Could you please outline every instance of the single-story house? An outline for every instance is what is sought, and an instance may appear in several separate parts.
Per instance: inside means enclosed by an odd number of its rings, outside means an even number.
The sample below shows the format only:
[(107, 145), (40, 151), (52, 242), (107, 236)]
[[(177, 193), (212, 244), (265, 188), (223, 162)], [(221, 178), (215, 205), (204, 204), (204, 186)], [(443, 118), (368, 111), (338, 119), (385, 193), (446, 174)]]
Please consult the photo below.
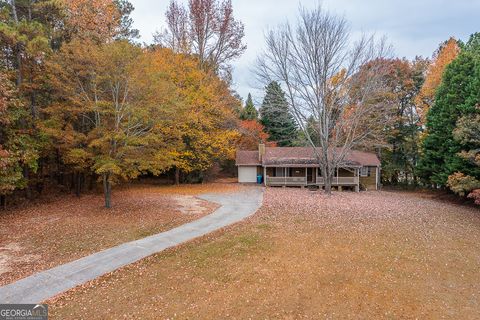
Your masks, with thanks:
[[(264, 185), (267, 186), (316, 186), (321, 188), (325, 185), (318, 162), (314, 155), (314, 149), (310, 147), (267, 147), (261, 143), (257, 151), (246, 151), (238, 150), (236, 156), (236, 165), (238, 169), (238, 179), (239, 183), (257, 183), (257, 176), (262, 176)], [(336, 173), (333, 179), (332, 186), (340, 188), (345, 187), (351, 187), (357, 192), (361, 188), (367, 190), (378, 190), (380, 185), (380, 176), (381, 164), (376, 154), (374, 153), (353, 150), (348, 153), (345, 159), (345, 164), (335, 170)]]

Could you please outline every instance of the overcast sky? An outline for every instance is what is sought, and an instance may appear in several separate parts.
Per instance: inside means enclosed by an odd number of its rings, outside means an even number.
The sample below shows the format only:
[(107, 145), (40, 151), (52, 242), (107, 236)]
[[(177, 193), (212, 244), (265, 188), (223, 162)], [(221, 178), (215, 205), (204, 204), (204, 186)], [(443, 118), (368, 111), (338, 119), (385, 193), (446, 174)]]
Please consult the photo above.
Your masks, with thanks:
[[(393, 46), (397, 56), (402, 57), (413, 58), (417, 55), (429, 57), (440, 43), (452, 36), (458, 39), (466, 40), (470, 34), (480, 30), (480, 0), (325, 0), (321, 2), (324, 8), (339, 15), (344, 15), (351, 25), (352, 32), (364, 32), (385, 35)], [(315, 6), (318, 0), (232, 0), (235, 18), (243, 22), (245, 26), (245, 41), (248, 47), (244, 55), (233, 63), (234, 69), (234, 88), (244, 99), (250, 91), (257, 105), (262, 100), (264, 92), (257, 90), (258, 86), (251, 71), (255, 66), (256, 57), (263, 51), (265, 31), (287, 20), (294, 21), (297, 14), (300, 3), (307, 8)], [(136, 7), (132, 16), (135, 22), (135, 27), (140, 30), (141, 42), (152, 43), (152, 35), (155, 31), (165, 28), (165, 13), (169, 0), (129, 0)]]

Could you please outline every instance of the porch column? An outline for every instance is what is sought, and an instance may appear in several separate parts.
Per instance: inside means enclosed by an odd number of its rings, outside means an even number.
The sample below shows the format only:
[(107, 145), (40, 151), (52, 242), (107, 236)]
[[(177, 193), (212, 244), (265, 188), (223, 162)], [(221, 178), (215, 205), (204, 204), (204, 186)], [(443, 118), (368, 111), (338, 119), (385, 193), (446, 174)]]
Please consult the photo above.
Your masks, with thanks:
[(360, 176), (359, 171), (361, 169), (357, 168), (356, 171), (357, 181), (357, 185), (355, 187), (355, 192), (359, 192), (360, 188), (359, 190), (359, 180)]
[(308, 184), (308, 177), (307, 172), (308, 174), (308, 168), (305, 168), (305, 186), (309, 185)]
[(263, 174), (264, 182), (264, 186), (267, 186), (267, 180), (266, 182), (267, 178), (267, 174), (266, 176), (267, 171), (266, 167), (263, 167), (264, 175)]

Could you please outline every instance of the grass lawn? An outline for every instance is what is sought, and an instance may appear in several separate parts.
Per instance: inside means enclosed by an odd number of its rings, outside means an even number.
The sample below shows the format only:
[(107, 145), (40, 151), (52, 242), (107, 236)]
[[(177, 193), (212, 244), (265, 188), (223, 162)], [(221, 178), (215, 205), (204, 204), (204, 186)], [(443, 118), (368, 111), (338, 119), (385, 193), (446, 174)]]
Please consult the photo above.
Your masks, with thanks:
[(113, 208), (109, 210), (104, 208), (102, 195), (65, 196), (51, 201), (45, 204), (30, 205), (0, 213), (0, 285), (7, 284), (29, 275), (116, 245), (155, 234), (196, 219), (214, 210), (217, 205), (195, 198), (197, 194), (239, 188), (232, 184), (192, 185), (178, 186), (150, 186), (134, 185), (113, 191)]
[(246, 319), (275, 318), (286, 319), (351, 318), (438, 318), (473, 319), (480, 315), (480, 213), (478, 209), (441, 202), (420, 194), (387, 192), (335, 193), (330, 199), (318, 192), (295, 189), (267, 189), (263, 208), (250, 220), (225, 230), (151, 257), (100, 278), (49, 301), (52, 319), (76, 318), (81, 319), (204, 319), (221, 318)]

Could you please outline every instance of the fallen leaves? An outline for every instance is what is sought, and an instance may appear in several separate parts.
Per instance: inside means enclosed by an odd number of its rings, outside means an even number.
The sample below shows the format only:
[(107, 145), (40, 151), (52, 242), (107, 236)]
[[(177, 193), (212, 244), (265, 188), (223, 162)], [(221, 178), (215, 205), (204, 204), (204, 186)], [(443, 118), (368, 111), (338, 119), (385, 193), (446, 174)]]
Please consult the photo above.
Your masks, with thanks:
[[(480, 217), (478, 209), (440, 202), (434, 199), (422, 198), (415, 194), (386, 192), (336, 193), (329, 197), (320, 192), (297, 189), (267, 188), (264, 197), (264, 204), (257, 214), (245, 222), (145, 259), (73, 290), (51, 301), (52, 318), (127, 318), (132, 319), (155, 318), (253, 318), (310, 318), (439, 318), (446, 315), (453, 318), (473, 318), (480, 312), (478, 301), (480, 289)], [(113, 305), (113, 310), (104, 311)]]
[[(70, 195), (42, 204), (37, 204), (12, 210), (5, 214), (0, 215), (0, 285), (4, 285), (29, 275), (116, 245), (168, 230), (172, 228), (199, 218), (213, 211), (218, 205), (193, 197), (193, 191), (188, 195), (183, 195), (188, 188), (175, 188), (176, 192), (168, 192), (169, 187), (159, 187), (144, 185), (135, 185), (114, 191), (113, 196), (113, 209), (104, 209), (102, 195), (85, 195), (79, 198)], [(208, 185), (197, 189), (203, 191), (208, 190)], [(212, 189), (219, 190), (220, 185)]]

